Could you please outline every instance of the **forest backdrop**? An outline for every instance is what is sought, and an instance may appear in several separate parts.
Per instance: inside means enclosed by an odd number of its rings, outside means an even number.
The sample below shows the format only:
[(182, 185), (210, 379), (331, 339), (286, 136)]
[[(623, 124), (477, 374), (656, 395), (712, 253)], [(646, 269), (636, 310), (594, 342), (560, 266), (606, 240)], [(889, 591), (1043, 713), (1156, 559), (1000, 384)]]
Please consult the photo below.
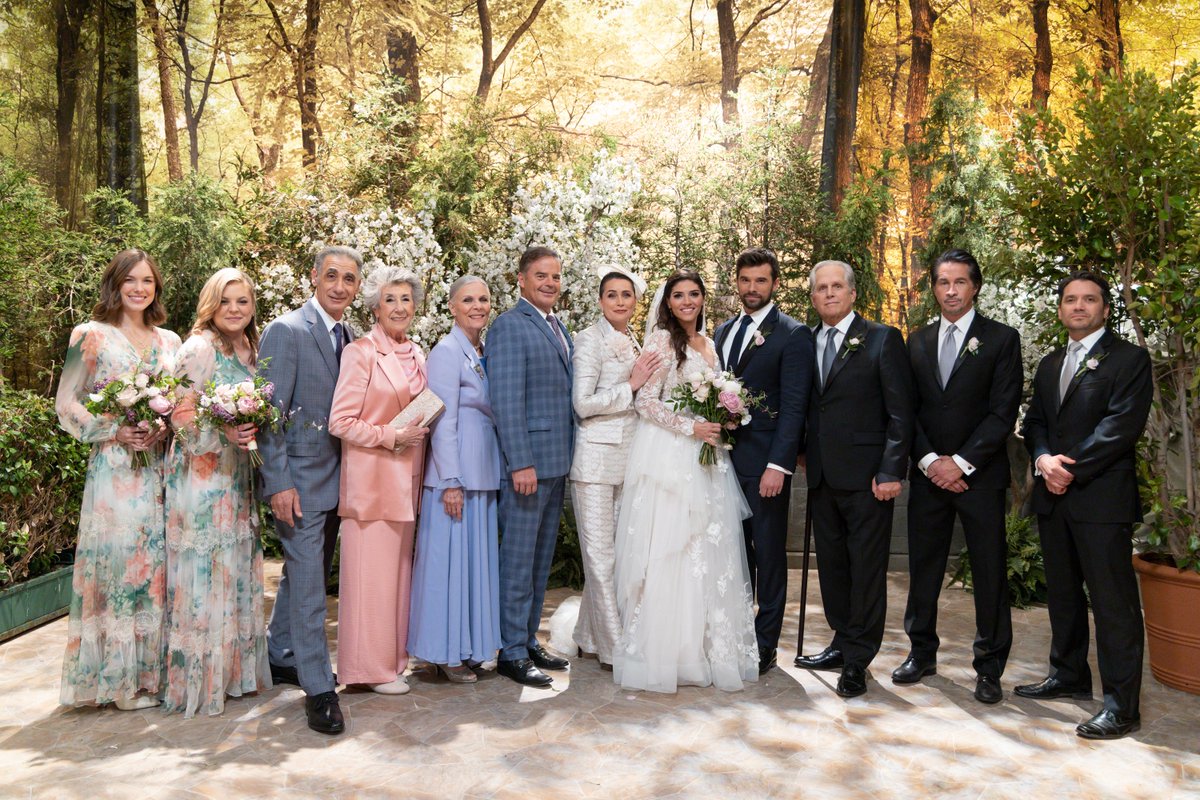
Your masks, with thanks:
[[(766, 245), (781, 254), (784, 308), (807, 318), (806, 273), (816, 259), (844, 258), (857, 269), (862, 308), (907, 330), (931, 319), (926, 270), (933, 256), (952, 245), (975, 251), (988, 276), (983, 308), (1023, 329), (1028, 369), (1053, 333), (1051, 287), (1068, 265), (1091, 266), (1113, 278), (1125, 331), (1161, 357), (1152, 479), (1183, 459), (1176, 488), (1152, 487), (1166, 509), (1182, 496), (1193, 521), (1200, 508), (1194, 477), (1200, 240), (1200, 116), (1194, 59), (1200, 56), (1200, 11), (1193, 0), (486, 0), (453, 4), (439, 0), (0, 0), (0, 380), (8, 406), (27, 410), (51, 393), (70, 327), (88, 316), (99, 272), (116, 249), (133, 244), (153, 252), (167, 275), (168, 328), (187, 331), (200, 284), (219, 266), (238, 265), (256, 278), (263, 320), (302, 301), (310, 255), (324, 242), (356, 245), (372, 261), (410, 266), (430, 288), (416, 334), (428, 348), (447, 328), (446, 287), (466, 269), (486, 277), (501, 311), (515, 300), (515, 256), (530, 243), (553, 245), (565, 258), (564, 317), (576, 329), (594, 318), (596, 273), (612, 263), (633, 266), (653, 280), (680, 265), (701, 269), (711, 279), (710, 319), (722, 319), (734, 306), (728, 267), (743, 247)], [(0, 491), (25, 497), (34, 460), (56, 458), (48, 450), (3, 468)], [(0, 525), (27, 524), (31, 510), (5, 508)], [(0, 448), (24, 452), (15, 428), (0, 431)], [(65, 518), (53, 502), (44, 519)]]

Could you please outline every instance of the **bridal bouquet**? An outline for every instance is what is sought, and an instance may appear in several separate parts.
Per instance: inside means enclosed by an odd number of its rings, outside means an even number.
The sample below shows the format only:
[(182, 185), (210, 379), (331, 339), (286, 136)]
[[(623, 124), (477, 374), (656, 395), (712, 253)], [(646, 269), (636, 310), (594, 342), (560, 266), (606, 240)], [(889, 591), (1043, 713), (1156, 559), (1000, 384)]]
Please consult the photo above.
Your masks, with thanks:
[[(197, 417), (199, 423), (209, 427), (236, 426), (248, 423), (253, 424), (260, 430), (278, 431), (284, 419), (281, 411), (271, 403), (274, 391), (274, 384), (261, 377), (256, 376), (251, 379), (231, 384), (217, 384), (211, 381), (199, 398)], [(262, 465), (262, 459), (259, 453), (256, 441), (252, 438), (248, 446), (250, 462), (255, 467)]]
[[(721, 448), (731, 450), (735, 439), (730, 431), (740, 425), (748, 425), (751, 419), (751, 410), (762, 405), (762, 396), (750, 391), (732, 373), (703, 370), (674, 388), (670, 398), (677, 410), (690, 412), (708, 422), (715, 422), (722, 425)], [(702, 444), (699, 457), (699, 463), (706, 466), (716, 464), (716, 448), (707, 442)]]
[[(139, 364), (129, 373), (96, 383), (89, 394), (85, 407), (90, 414), (114, 416), (124, 424), (149, 432), (167, 427), (167, 419), (177, 406), (177, 392), (189, 384), (186, 379), (175, 377), (163, 372), (150, 372)], [(150, 452), (134, 450), (132, 454), (134, 467), (148, 467), (151, 462)]]

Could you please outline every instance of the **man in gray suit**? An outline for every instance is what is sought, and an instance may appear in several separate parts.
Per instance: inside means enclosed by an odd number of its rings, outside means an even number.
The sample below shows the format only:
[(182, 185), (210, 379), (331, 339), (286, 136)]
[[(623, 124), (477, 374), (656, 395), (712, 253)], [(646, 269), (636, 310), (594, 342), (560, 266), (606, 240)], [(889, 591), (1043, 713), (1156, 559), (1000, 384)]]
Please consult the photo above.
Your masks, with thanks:
[(498, 510), (501, 535), (499, 577), (502, 648), (496, 671), (523, 685), (548, 686), (553, 680), (541, 669), (561, 670), (569, 668), (569, 662), (546, 651), (537, 640), (546, 585), (554, 553), (567, 476), (572, 460), (575, 422), (572, 407), (572, 342), (564, 326), (552, 313), (561, 292), (561, 258), (548, 247), (530, 247), (520, 258), (518, 276), (521, 298), (513, 308), (496, 318), (485, 342), (489, 393), (505, 465)]
[(301, 686), (306, 694), (306, 715), (310, 729), (336, 735), (346, 728), (338, 702), (325, 633), (326, 607), (325, 590), (339, 527), (340, 442), (328, 433), (328, 417), (337, 380), (342, 349), (354, 338), (342, 316), (361, 286), (362, 257), (349, 247), (327, 247), (316, 254), (311, 277), (315, 295), (303, 306), (276, 319), (263, 330), (258, 358), (259, 372), (275, 385), (273, 402), (287, 417), (283, 432), (260, 434), (262, 493), (269, 500), (286, 559), (268, 631), (269, 654), (273, 681)]

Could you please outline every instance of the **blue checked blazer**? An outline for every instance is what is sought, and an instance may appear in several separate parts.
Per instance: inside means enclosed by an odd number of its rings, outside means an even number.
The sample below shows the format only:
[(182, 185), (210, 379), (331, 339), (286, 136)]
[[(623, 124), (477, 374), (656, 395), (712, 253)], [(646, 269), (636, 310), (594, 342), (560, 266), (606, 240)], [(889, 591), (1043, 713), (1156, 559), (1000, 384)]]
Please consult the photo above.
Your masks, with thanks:
[(258, 357), (259, 373), (274, 384), (275, 392), (272, 401), (286, 416), (287, 421), (280, 433), (260, 432), (257, 438), (263, 462), (260, 471), (264, 498), (293, 487), (298, 491), (303, 511), (327, 511), (336, 507), (339, 499), (341, 445), (328, 431), (330, 407), (339, 372), (339, 365), (328, 333), (311, 299), (302, 306), (272, 321), (263, 331)]
[(549, 325), (530, 303), (522, 297), (513, 308), (498, 316), (490, 327), (485, 346), (486, 367), (491, 404), (507, 473), (533, 466), (539, 479), (567, 476), (572, 462), (575, 422), (571, 399), (572, 371), (570, 356), (573, 346), (565, 327), (558, 323), (569, 351), (565, 354)]

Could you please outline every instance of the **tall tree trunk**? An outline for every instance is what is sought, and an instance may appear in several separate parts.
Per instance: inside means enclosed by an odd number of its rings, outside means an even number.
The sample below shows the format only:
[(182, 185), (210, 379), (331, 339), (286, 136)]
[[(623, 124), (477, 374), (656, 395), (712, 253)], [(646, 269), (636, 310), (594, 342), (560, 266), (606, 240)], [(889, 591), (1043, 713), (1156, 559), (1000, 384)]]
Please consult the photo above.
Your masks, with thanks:
[(739, 114), (737, 94), (740, 82), (739, 59), (740, 44), (735, 25), (734, 0), (718, 0), (716, 5), (721, 61), (721, 72), (720, 95), (723, 122), (727, 125), (734, 125), (738, 122)]
[(1095, 8), (1097, 13), (1099, 29), (1097, 37), (1100, 52), (1099, 65), (1102, 71), (1121, 77), (1123, 73), (1123, 40), (1120, 28), (1120, 15), (1119, 0), (1096, 0)]
[(154, 39), (164, 125), (164, 135), (169, 181), (174, 182), (181, 180), (183, 176), (181, 164), (177, 120), (177, 114), (171, 72), (171, 61), (165, 33), (156, 0), (143, 0), (147, 20)]
[(1048, 103), (1052, 65), (1052, 54), (1048, 18), (1049, 0), (1032, 0), (1031, 7), (1035, 37), (1034, 69), (1032, 78), (1031, 109), (1044, 109)]
[(101, 0), (99, 19), (99, 56), (97, 94), (97, 142), (98, 177), (101, 185), (120, 191), (144, 214), (148, 211), (144, 158), (141, 139), (136, 0)]
[(392, 28), (387, 31), (386, 40), (389, 73), (395, 78), (403, 80), (403, 88), (397, 90), (393, 99), (398, 105), (407, 107), (412, 116), (399, 120), (392, 130), (392, 135), (400, 148), (394, 164), (390, 166), (387, 192), (389, 200), (396, 201), (407, 191), (409, 185), (404, 170), (415, 154), (417, 125), (416, 109), (421, 99), (417, 42), (415, 34), (410, 29)]
[(810, 88), (797, 139), (799, 145), (805, 150), (810, 150), (826, 100), (830, 74), (830, 55), (834, 21), (832, 12), (821, 41), (816, 52), (810, 74)]
[(547, 0), (537, 0), (529, 13), (514, 31), (498, 55), (493, 58), (493, 36), (492, 21), (487, 0), (477, 0), (476, 4), (481, 33), (482, 64), (476, 94), (481, 103), (486, 103), (495, 74), (510, 54), (519, 40), (533, 24)]
[[(217, 0), (212, 4), (215, 23), (208, 64), (203, 74), (197, 77), (197, 69), (193, 59), (193, 45), (197, 43), (203, 44), (199, 38), (189, 32), (191, 0), (174, 0), (175, 17), (173, 25), (177, 47), (181, 56), (183, 83), (182, 91), (184, 118), (189, 144), (189, 158), (192, 171), (199, 171), (199, 146), (198, 135), (199, 127), (210, 92), (216, 65), (223, 44), (222, 39), (225, 20), (225, 0)], [(198, 83), (200, 88), (198, 97), (193, 93)]]
[(910, 245), (909, 261), (910, 265), (907, 304), (910, 305), (917, 300), (919, 280), (924, 270), (922, 262), (929, 229), (927, 202), (931, 186), (930, 165), (925, 145), (923, 123), (927, 112), (929, 83), (933, 48), (932, 29), (937, 17), (930, 0), (909, 0), (912, 25), (911, 53), (905, 110), (904, 141), (908, 159), (910, 192), (909, 213)]
[(834, 0), (833, 23), (830, 56), (830, 77), (827, 94), (822, 152), (821, 187), (830, 210), (836, 213), (853, 176), (853, 145), (857, 115), (857, 106), (865, 31), (865, 0)]
[(316, 166), (321, 133), (317, 111), (318, 89), (316, 51), (321, 15), (321, 0), (305, 0), (305, 27), (299, 43), (293, 42), (273, 0), (264, 0), (272, 16), (276, 30), (280, 36), (282, 47), (292, 61), (294, 86), (300, 114), (302, 147), (302, 162), (305, 169), (312, 169)]
[(74, 224), (75, 198), (73, 188), (76, 184), (73, 154), (74, 124), (76, 108), (79, 98), (79, 85), (83, 64), (80, 42), (82, 23), (91, 9), (91, 0), (56, 0), (54, 8), (56, 24), (56, 63), (55, 72), (57, 95), (55, 122), (56, 126), (55, 197), (58, 204), (68, 212), (68, 224)]

